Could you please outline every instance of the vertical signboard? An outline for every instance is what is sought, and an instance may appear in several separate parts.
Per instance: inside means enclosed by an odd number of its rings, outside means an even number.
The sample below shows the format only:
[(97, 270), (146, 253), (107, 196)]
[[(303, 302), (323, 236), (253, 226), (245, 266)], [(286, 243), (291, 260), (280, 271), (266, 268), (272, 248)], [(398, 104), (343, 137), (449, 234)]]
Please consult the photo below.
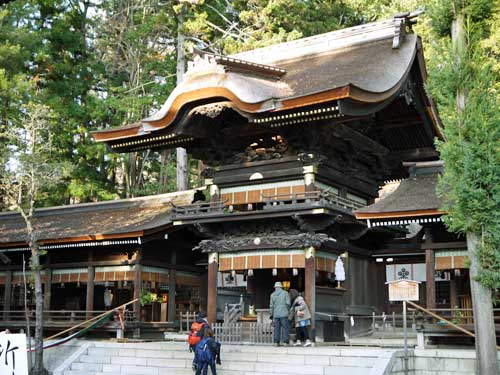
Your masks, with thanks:
[(0, 334), (0, 374), (4, 375), (28, 375), (28, 362), (27, 355), (26, 334)]
[(419, 290), (418, 286), (419, 282), (414, 280), (408, 280), (403, 278), (403, 279), (391, 281), (386, 283), (389, 287), (389, 301), (403, 301), (403, 318), (404, 340), (404, 374), (408, 375), (408, 355), (407, 332), (407, 320), (406, 301), (419, 300)]

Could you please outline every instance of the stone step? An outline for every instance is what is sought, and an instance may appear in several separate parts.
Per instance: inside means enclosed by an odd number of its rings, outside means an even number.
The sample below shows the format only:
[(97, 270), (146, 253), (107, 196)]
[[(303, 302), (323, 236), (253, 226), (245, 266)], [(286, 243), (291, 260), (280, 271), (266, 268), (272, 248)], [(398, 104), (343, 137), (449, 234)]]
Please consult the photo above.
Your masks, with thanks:
[(94, 373), (94, 372), (86, 370), (65, 370), (64, 373), (64, 375), (93, 375)]
[[(336, 375), (369, 375), (379, 356), (387, 352), (378, 348), (320, 347), (285, 347), (238, 345), (223, 344), (222, 349), (222, 365), (218, 367), (217, 374), (226, 375), (232, 374), (255, 375), (285, 374)], [(187, 346), (183, 343), (133, 343), (129, 344), (96, 342), (70, 366), (70, 370), (65, 370), (64, 375), (139, 375), (188, 374), (193, 375), (191, 368), (192, 361), (194, 354), (189, 352)]]
[(102, 371), (103, 365), (100, 363), (90, 363), (74, 362), (71, 366), (71, 370), (80, 371), (91, 371), (98, 372)]
[[(338, 356), (312, 353), (296, 354), (268, 353), (227, 353), (222, 351), (221, 356), (223, 361), (240, 363), (253, 362), (305, 365), (309, 364), (332, 365), (340, 365), (352, 367), (365, 367), (372, 366), (378, 357), (358, 356)], [(168, 363), (174, 364), (179, 363), (190, 362), (194, 355), (188, 352), (184, 353), (149, 353), (145, 351), (134, 355), (120, 356), (98, 356), (82, 355), (78, 361), (84, 364), (89, 364), (146, 365), (156, 365), (153, 363), (160, 363), (164, 366), (168, 366)]]

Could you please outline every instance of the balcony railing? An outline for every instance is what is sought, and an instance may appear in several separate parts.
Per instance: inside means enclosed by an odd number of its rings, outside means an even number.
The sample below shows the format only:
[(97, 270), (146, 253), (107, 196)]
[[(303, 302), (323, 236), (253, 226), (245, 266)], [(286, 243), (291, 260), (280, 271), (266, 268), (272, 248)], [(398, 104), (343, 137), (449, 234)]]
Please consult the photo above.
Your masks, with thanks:
[(173, 209), (172, 213), (175, 217), (184, 216), (188, 216), (204, 214), (211, 213), (219, 213), (223, 211), (226, 204), (227, 200), (226, 201), (204, 202), (195, 203), (181, 206), (177, 206), (172, 203)]
[(309, 192), (263, 196), (265, 203), (264, 209), (271, 209), (277, 207), (288, 205), (301, 205), (315, 203), (321, 205), (327, 205), (339, 207), (349, 210), (354, 210), (364, 206), (365, 205), (357, 201), (328, 192), (322, 191), (311, 191)]
[(275, 210), (299, 208), (306, 208), (309, 206), (338, 208), (349, 211), (357, 209), (366, 205), (345, 197), (342, 197), (330, 192), (320, 191), (309, 191), (307, 192), (278, 194), (270, 195), (261, 195), (261, 202), (251, 203), (251, 209), (243, 211), (233, 210), (233, 207), (228, 205), (228, 201), (202, 202), (179, 206), (173, 205), (173, 210), (172, 212), (174, 219), (201, 216), (212, 214), (229, 213), (227, 214), (264, 210)]

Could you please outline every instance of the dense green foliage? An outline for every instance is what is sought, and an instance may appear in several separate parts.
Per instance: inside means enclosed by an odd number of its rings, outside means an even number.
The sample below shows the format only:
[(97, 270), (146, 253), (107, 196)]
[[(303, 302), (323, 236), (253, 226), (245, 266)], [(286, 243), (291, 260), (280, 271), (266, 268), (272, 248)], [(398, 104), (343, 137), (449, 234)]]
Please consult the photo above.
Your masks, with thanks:
[[(450, 213), (446, 218), (446, 224), (450, 230), (463, 234), (473, 233), (482, 239), (478, 255), (482, 268), (479, 278), (483, 285), (493, 290), (500, 290), (500, 120), (499, 112), (500, 104), (500, 76), (499, 63), (500, 40), (497, 35), (500, 17), (500, 5), (491, 1), (477, 0), (454, 2), (435, 0), (432, 5), (431, 20), (437, 37), (441, 37), (438, 50), (443, 58), (439, 61), (431, 61), (430, 67), (431, 79), (428, 87), (438, 103), (443, 122), (446, 141), (438, 144), (441, 156), (445, 163), (445, 172), (440, 182), (439, 191), (444, 200), (444, 208)], [(451, 24), (458, 11), (463, 13), (465, 21), (465, 48), (461, 48), (451, 42)], [(465, 97), (463, 109), (457, 108), (457, 98), (460, 94)], [(447, 15), (446, 23), (441, 15)]]

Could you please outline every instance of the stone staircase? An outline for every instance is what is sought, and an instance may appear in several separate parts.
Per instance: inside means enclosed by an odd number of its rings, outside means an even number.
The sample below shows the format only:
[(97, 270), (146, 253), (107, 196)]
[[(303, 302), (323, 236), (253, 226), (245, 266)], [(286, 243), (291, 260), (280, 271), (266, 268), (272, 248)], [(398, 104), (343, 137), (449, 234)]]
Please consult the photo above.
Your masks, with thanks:
[[(217, 367), (217, 373), (221, 375), (238, 374), (248, 375), (293, 374), (324, 375), (380, 375), (385, 373), (394, 351), (377, 348), (357, 348), (333, 346), (323, 346), (307, 348), (299, 347), (274, 347), (270, 346), (230, 345), (222, 345), (222, 365)], [(54, 375), (164, 375), (193, 375), (191, 368), (193, 354), (189, 352), (186, 344), (178, 342), (123, 343), (91, 341), (55, 372)]]

